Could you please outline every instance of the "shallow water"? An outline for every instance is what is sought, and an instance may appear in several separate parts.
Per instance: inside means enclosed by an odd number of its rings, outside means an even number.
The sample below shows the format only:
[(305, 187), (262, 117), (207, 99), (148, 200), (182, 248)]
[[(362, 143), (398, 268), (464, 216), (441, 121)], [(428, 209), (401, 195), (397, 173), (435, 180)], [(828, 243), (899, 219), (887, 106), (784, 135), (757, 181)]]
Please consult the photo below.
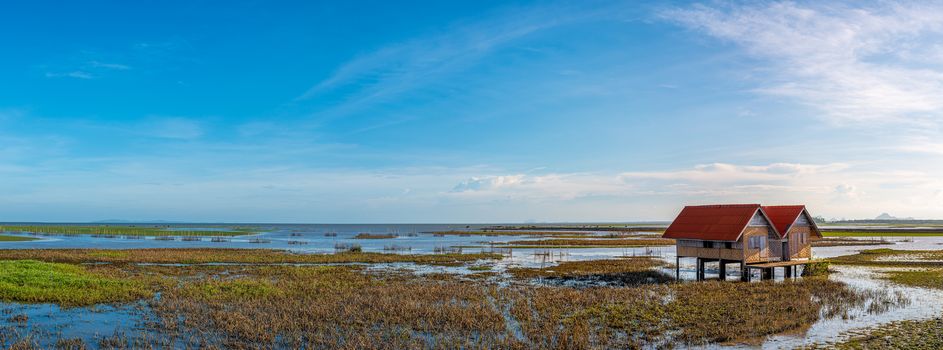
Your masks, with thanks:
[[(531, 236), (464, 236), (455, 235), (435, 236), (430, 232), (439, 231), (481, 229), (482, 225), (271, 225), (264, 227), (265, 232), (255, 235), (228, 238), (229, 242), (212, 242), (207, 238), (197, 241), (109, 238), (92, 237), (87, 235), (41, 237), (40, 241), (22, 242), (0, 242), (0, 249), (73, 248), (125, 249), (136, 248), (257, 248), (284, 249), (301, 253), (319, 253), (334, 252), (336, 244), (358, 244), (367, 252), (430, 254), (438, 249), (461, 246), (479, 246), (475, 248), (463, 248), (463, 252), (495, 251), (505, 254), (505, 258), (494, 263), (491, 271), (500, 273), (512, 266), (543, 267), (566, 261), (594, 260), (626, 256), (655, 256), (672, 264), (676, 262), (674, 246), (631, 248), (504, 249), (492, 248), (480, 242), (505, 242), (535, 237)], [(851, 311), (848, 319), (836, 318), (819, 320), (802, 334), (771, 336), (760, 345), (713, 345), (706, 348), (745, 348), (788, 349), (810, 344), (839, 341), (851, 331), (863, 329), (898, 320), (927, 318), (940, 315), (943, 310), (943, 291), (898, 286), (877, 278), (879, 268), (837, 266), (830, 278), (847, 283), (855, 288), (903, 293), (912, 302), (908, 305), (876, 315), (867, 313), (867, 305)], [(48, 304), (28, 305), (0, 302), (0, 331), (26, 332), (29, 327), (38, 325), (57, 334), (49, 339), (80, 337), (93, 344), (97, 337), (109, 336), (117, 332), (133, 333), (142, 329), (135, 324), (142, 318), (142, 304), (64, 309)], [(888, 248), (914, 250), (928, 250), (943, 249), (943, 237), (891, 237), (895, 245), (820, 247), (812, 249), (815, 257), (826, 257), (851, 254), (864, 249)], [(467, 267), (447, 267), (395, 263), (370, 265), (370, 270), (404, 269), (422, 273), (470, 273)], [(680, 266), (682, 280), (694, 279), (694, 259), (682, 259)], [(364, 233), (398, 233), (399, 237), (391, 239), (354, 239), (355, 234)], [(9, 320), (13, 315), (25, 314), (29, 319), (25, 326)], [(738, 279), (739, 269), (730, 264), (727, 279)], [(716, 268), (708, 265), (708, 277), (716, 277)], [(665, 274), (674, 275), (674, 268), (664, 268)], [(262, 239), (270, 243), (251, 243), (251, 239)], [(336, 232), (336, 237), (325, 236), (325, 232)], [(777, 271), (776, 279), (782, 279), (781, 271)], [(189, 224), (189, 229), (204, 229)], [(307, 244), (290, 244), (291, 240)], [(391, 251), (394, 246), (401, 250)]]

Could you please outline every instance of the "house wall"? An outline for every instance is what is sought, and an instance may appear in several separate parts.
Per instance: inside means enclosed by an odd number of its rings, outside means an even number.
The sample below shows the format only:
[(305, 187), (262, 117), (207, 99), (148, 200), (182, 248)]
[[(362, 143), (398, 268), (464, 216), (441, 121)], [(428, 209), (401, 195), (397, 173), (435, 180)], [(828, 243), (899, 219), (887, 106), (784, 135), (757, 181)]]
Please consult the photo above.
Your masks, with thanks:
[(797, 225), (792, 226), (787, 233), (787, 237), (789, 244), (790, 259), (812, 259), (811, 239), (814, 234), (811, 227), (807, 225), (803, 226)]
[(696, 257), (710, 259), (734, 260), (738, 261), (743, 260), (743, 252), (741, 249), (724, 247), (726, 242), (713, 242), (713, 247), (707, 248), (703, 246), (705, 241), (695, 240), (678, 240), (676, 244), (677, 255), (683, 257)]
[[(743, 248), (742, 253), (745, 258), (744, 260), (749, 263), (756, 262), (764, 262), (769, 261), (771, 255), (770, 246), (770, 242), (768, 238), (771, 230), (770, 227), (756, 226), (745, 228), (741, 238), (742, 246)], [(750, 237), (756, 237), (762, 237), (763, 247), (759, 249), (756, 249), (750, 246)]]

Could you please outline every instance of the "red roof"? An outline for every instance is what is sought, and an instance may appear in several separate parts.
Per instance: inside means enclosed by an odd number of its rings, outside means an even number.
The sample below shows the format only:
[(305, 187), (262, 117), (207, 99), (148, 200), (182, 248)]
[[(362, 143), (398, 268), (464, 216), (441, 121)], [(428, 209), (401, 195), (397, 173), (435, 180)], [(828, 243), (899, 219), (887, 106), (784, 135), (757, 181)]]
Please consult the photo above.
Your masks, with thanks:
[(690, 239), (720, 241), (736, 241), (757, 211), (761, 209), (760, 204), (729, 204), (722, 205), (686, 206), (663, 234), (663, 238), (682, 239)]
[(782, 206), (763, 206), (762, 208), (773, 225), (783, 238), (787, 233), (788, 228), (793, 224), (805, 208), (805, 205), (784, 205)]

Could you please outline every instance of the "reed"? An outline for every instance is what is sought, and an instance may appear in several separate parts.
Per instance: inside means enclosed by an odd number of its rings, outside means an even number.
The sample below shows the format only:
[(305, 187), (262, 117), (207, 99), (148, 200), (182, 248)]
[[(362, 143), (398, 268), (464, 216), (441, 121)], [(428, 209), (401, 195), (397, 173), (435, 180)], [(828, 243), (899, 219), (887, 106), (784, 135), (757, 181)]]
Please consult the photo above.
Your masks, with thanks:
[(37, 240), (36, 238), (19, 236), (1, 235), (0, 236), (0, 242), (15, 242), (32, 241)]
[(528, 240), (512, 241), (501, 244), (495, 244), (495, 246), (507, 246), (513, 248), (532, 248), (536, 247), (541, 248), (601, 248), (624, 247), (637, 247), (674, 245), (675, 241), (671, 239), (651, 238), (634, 238), (632, 239), (558, 239)]
[(396, 234), (382, 234), (364, 233), (360, 233), (355, 236), (354, 235), (354, 239), (392, 239), (398, 237), (398, 235)]
[(41, 234), (72, 235), (91, 235), (96, 237), (109, 238), (113, 238), (119, 236), (237, 236), (257, 233), (254, 229), (237, 227), (231, 228), (227, 231), (193, 230), (171, 230), (165, 227), (149, 227), (129, 226), (107, 225), (96, 226), (66, 225), (0, 225), (0, 232), (15, 232)]
[[(379, 263), (408, 262), (424, 264), (446, 264), (470, 262), (491, 259), (501, 259), (501, 255), (484, 253), (476, 254), (385, 254), (379, 253), (345, 252), (330, 254), (297, 254), (281, 250), (261, 249), (186, 248), (173, 248), (169, 249), (138, 249), (118, 250), (96, 249), (0, 249), (0, 260), (21, 260), (28, 259), (48, 262), (71, 263), (102, 263), (123, 264), (146, 263), (171, 264), (199, 264), (224, 263), (270, 264), (297, 263), (315, 264), (336, 263)], [(350, 250), (360, 246), (353, 246)]]

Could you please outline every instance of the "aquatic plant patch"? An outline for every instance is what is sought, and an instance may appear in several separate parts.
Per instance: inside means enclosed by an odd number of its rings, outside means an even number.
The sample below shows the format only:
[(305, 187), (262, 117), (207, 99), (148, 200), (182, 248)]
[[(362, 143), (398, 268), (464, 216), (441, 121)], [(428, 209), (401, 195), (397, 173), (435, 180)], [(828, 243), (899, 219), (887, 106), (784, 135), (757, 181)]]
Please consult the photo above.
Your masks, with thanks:
[(899, 321), (868, 330), (865, 335), (858, 335), (838, 344), (825, 344), (812, 346), (808, 349), (837, 349), (841, 350), (860, 349), (911, 349), (918, 350), (943, 349), (943, 318), (936, 318), (925, 320), (913, 320)]
[(354, 239), (392, 239), (398, 237), (398, 235), (394, 234), (381, 234), (365, 233), (361, 233), (354, 236)]
[(91, 273), (81, 266), (25, 260), (0, 261), (0, 300), (16, 302), (41, 303), (54, 303), (65, 306), (78, 306), (109, 302), (118, 302), (135, 300), (151, 296), (152, 292), (142, 283), (132, 280), (125, 280), (101, 276)]
[[(398, 270), (380, 270), (355, 266), (231, 265), (158, 265), (110, 264), (90, 266), (88, 272), (125, 280), (154, 275), (173, 282), (153, 285), (161, 296), (148, 301), (147, 331), (141, 334), (113, 334), (89, 342), (104, 347), (137, 347), (268, 348), (509, 348), (516, 349), (589, 348), (660, 348), (743, 340), (781, 332), (802, 330), (821, 316), (838, 316), (850, 307), (866, 303), (871, 296), (848, 288), (842, 283), (815, 278), (796, 281), (744, 283), (719, 282), (646, 284), (626, 287), (571, 288), (554, 285), (495, 281), (495, 274), (471, 278), (443, 273), (415, 274)], [(559, 272), (544, 270), (540, 274), (592, 275), (602, 271), (642, 271), (656, 267), (661, 262), (632, 258), (624, 264), (615, 261), (602, 263), (603, 268), (582, 264), (567, 265)], [(25, 339), (14, 334), (10, 341)]]
[(878, 245), (889, 245), (895, 243), (876, 237), (870, 237), (867, 239), (852, 238), (844, 237), (828, 237), (816, 240), (810, 244), (814, 247), (823, 247), (846, 246), (855, 246)]
[(523, 231), (525, 230), (513, 231), (487, 230), (485, 231), (443, 231), (433, 232), (433, 234), (440, 236), (448, 235), (471, 236), (590, 236), (595, 233), (591, 231)]
[(670, 239), (652, 238), (634, 238), (630, 239), (558, 239), (526, 240), (512, 241), (500, 244), (495, 244), (495, 246), (501, 246), (505, 245), (515, 248), (531, 248), (535, 247), (542, 248), (601, 248), (624, 247), (668, 246), (675, 244), (675, 240)]
[(909, 231), (904, 229), (891, 231), (852, 230), (823, 230), (821, 234), (825, 237), (924, 237), (943, 236), (943, 228), (931, 231)]
[(0, 242), (17, 242), (30, 241), (37, 240), (36, 238), (30, 237), (16, 236), (4, 235), (0, 235)]
[(182, 264), (241, 263), (254, 264), (311, 263), (383, 263), (406, 262), (425, 264), (460, 265), (469, 262), (486, 259), (502, 259), (500, 254), (481, 253), (461, 254), (452, 253), (446, 254), (392, 254), (357, 252), (341, 252), (333, 254), (299, 254), (282, 250), (262, 249), (228, 249), (224, 248), (208, 249), (169, 248), (171, 249), (139, 249), (117, 250), (93, 249), (32, 249), (26, 250), (10, 249), (0, 250), (0, 260), (11, 260), (30, 259), (51, 262), (78, 263), (113, 263), (118, 264), (141, 263)]
[(0, 225), (0, 232), (18, 232), (36, 234), (63, 235), (84, 235), (117, 236), (236, 236), (259, 233), (254, 229), (250, 228), (234, 227), (223, 230), (174, 230), (163, 227), (150, 227), (128, 226), (109, 225), (95, 226), (89, 225), (85, 226), (75, 225)]
[(874, 266), (901, 267), (943, 267), (943, 251), (939, 250), (898, 250), (883, 248), (881, 249), (875, 249), (863, 250), (856, 254), (835, 257), (828, 259), (832, 264)]
[(906, 270), (884, 271), (884, 278), (898, 284), (916, 287), (939, 289), (943, 289), (943, 270), (939, 269), (919, 269), (915, 270)]

